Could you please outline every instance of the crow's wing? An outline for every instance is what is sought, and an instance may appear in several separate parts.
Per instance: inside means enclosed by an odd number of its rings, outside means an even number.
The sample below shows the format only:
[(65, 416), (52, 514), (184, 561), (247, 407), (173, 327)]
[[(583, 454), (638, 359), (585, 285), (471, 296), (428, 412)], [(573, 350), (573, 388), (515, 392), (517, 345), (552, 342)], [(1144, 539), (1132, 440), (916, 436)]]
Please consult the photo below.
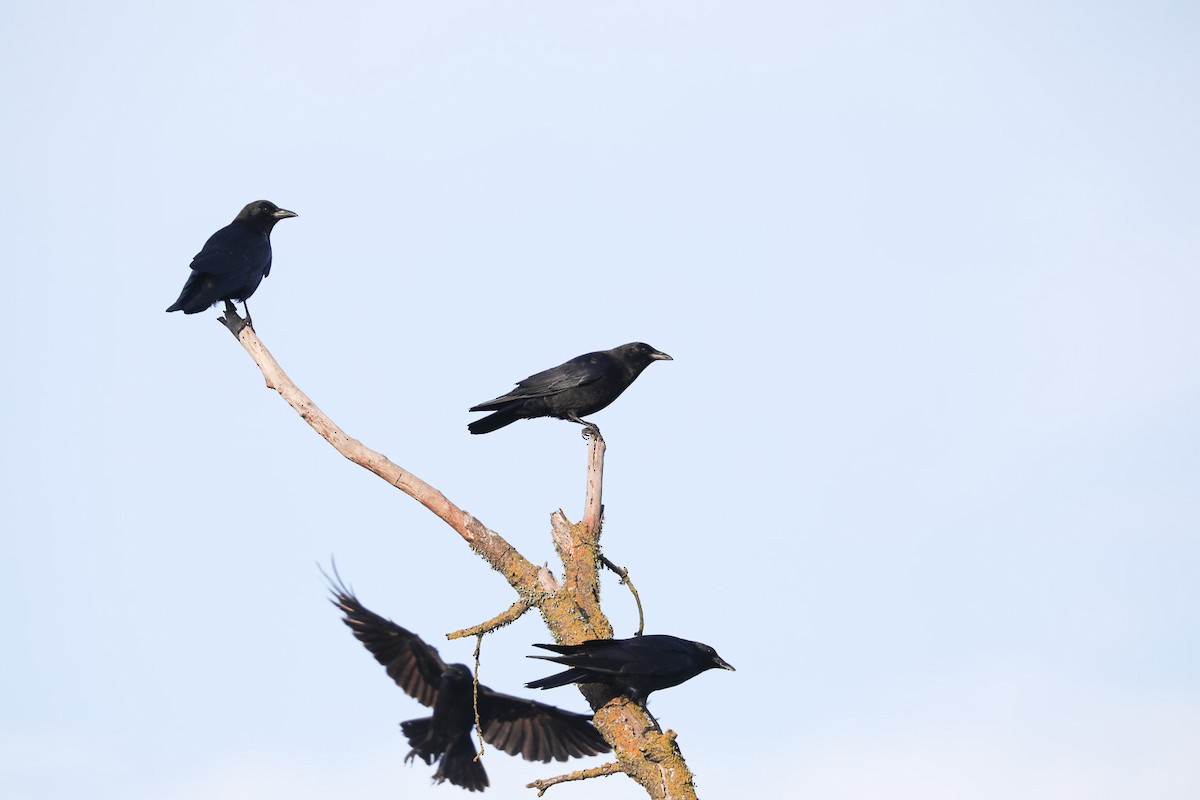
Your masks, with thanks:
[(389, 676), (409, 695), (424, 705), (432, 706), (446, 665), (436, 650), (415, 634), (365, 608), (349, 590), (340, 584), (332, 587), (334, 604), (344, 612), (344, 622), (380, 664), (384, 666)]
[(651, 634), (627, 639), (612, 640), (604, 639), (586, 641), (575, 645), (537, 644), (533, 646), (556, 652), (557, 656), (531, 656), (587, 671), (594, 674), (618, 677), (624, 675), (650, 675), (671, 674), (694, 664), (695, 656), (690, 647), (691, 643), (673, 636)]
[(601, 351), (579, 356), (565, 363), (528, 377), (519, 382), (514, 390), (505, 395), (475, 406), (468, 410), (473, 411), (494, 410), (511, 401), (552, 395), (593, 382), (620, 368), (609, 353)]
[(610, 751), (611, 747), (593, 726), (589, 715), (573, 713), (539, 702), (496, 692), (481, 685), (479, 689), (479, 708), (480, 720), (484, 741), (511, 755), (521, 755), (525, 760), (548, 762), (552, 759), (564, 761), (571, 757), (581, 757)]
[(234, 223), (215, 232), (193, 259), (190, 266), (193, 270), (215, 276), (239, 276), (255, 270), (261, 270), (264, 275), (269, 274), (272, 257), (269, 239), (263, 234), (243, 224)]

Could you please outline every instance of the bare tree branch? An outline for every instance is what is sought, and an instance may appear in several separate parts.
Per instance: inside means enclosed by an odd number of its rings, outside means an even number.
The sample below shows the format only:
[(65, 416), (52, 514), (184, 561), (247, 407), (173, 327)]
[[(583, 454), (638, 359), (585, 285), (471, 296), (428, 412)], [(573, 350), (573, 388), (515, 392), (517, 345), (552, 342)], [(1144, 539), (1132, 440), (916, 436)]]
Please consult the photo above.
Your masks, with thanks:
[[(230, 305), (222, 319), (261, 370), (268, 387), (275, 390), (321, 436), (343, 456), (370, 471), (418, 501), (446, 523), (511, 584), (520, 599), (505, 612), (477, 627), (453, 633), (451, 637), (477, 635), (512, 621), (529, 608), (537, 607), (556, 642), (571, 643), (612, 636), (612, 627), (599, 605), (599, 540), (603, 515), (602, 488), (604, 441), (594, 436), (589, 446), (588, 479), (583, 523), (571, 524), (560, 510), (551, 515), (551, 533), (564, 567), (564, 580), (561, 586), (547, 566), (537, 567), (526, 559), (501, 536), (446, 498), (440, 491), (345, 433), (290, 380), (250, 326), (245, 324)], [(692, 777), (670, 731), (661, 734), (644, 708), (624, 697), (613, 697), (601, 686), (586, 685), (579, 688), (595, 712), (593, 723), (612, 746), (619, 768), (596, 768), (597, 774), (627, 773), (655, 800), (696, 800)]]
[(618, 762), (611, 762), (601, 766), (577, 771), (552, 778), (536, 780), (526, 785), (526, 788), (538, 789), (537, 796), (541, 797), (552, 786), (562, 783), (606, 776), (625, 772), (624, 768)]
[(498, 629), (514, 622), (522, 616), (532, 605), (523, 599), (515, 602), (506, 610), (492, 619), (478, 625), (447, 634), (446, 639), (451, 640), (473, 636), (480, 636)]
[(529, 562), (502, 537), (453, 503), (434, 487), (348, 435), (329, 418), (286, 374), (250, 326), (243, 326), (236, 337), (262, 371), (268, 388), (275, 389), (300, 416), (308, 424), (344, 457), (372, 472), (419, 502), (449, 525), (523, 596), (538, 590), (538, 569)]
[(602, 494), (604, 457), (606, 446), (604, 439), (600, 437), (591, 437), (589, 447), (589, 456), (587, 472), (583, 524), (586, 532), (593, 539), (598, 542), (602, 525), (603, 509)]

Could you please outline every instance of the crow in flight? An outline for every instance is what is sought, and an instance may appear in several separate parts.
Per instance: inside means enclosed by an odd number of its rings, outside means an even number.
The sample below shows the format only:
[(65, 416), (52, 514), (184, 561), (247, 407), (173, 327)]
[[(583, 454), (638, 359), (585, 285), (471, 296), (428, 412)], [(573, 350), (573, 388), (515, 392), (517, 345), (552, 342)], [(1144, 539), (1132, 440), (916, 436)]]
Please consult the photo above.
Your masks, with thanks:
[[(401, 727), (412, 748), (404, 761), (419, 757), (426, 765), (438, 764), (433, 779), (436, 784), (445, 781), (472, 791), (482, 791), (490, 784), (482, 763), (477, 760), (471, 733), (475, 719), (472, 672), (465, 664), (446, 664), (435, 649), (411, 632), (366, 609), (349, 590), (339, 583), (332, 588), (334, 605), (344, 612), (344, 622), (405, 693), (433, 709), (433, 716), (401, 722)], [(511, 755), (521, 754), (525, 760), (547, 762), (608, 752), (611, 748), (592, 725), (590, 715), (572, 713), (553, 706), (496, 692), (481, 684), (478, 688), (478, 714), (484, 741)]]
[(559, 654), (554, 656), (527, 656), (570, 666), (568, 670), (526, 684), (527, 688), (547, 689), (573, 683), (593, 683), (606, 685), (619, 695), (625, 695), (644, 707), (649, 693), (682, 683), (709, 669), (717, 668), (735, 670), (708, 645), (668, 635), (644, 635), (626, 639), (602, 639), (586, 641), (576, 645), (538, 644), (533, 645)]
[(674, 360), (670, 356), (644, 343), (634, 342), (608, 350), (584, 354), (555, 367), (528, 377), (518, 383), (514, 391), (473, 407), (469, 411), (492, 411), (496, 412), (470, 423), (468, 429), (473, 434), (489, 433), (520, 419), (551, 417), (568, 420), (585, 426), (585, 436), (591, 434), (599, 438), (599, 429), (592, 423), (581, 419), (606, 407), (625, 391), (649, 364), (657, 360)]
[[(171, 312), (181, 310), (186, 314), (200, 313), (220, 301), (246, 301), (256, 290), (264, 277), (269, 274), (272, 263), (270, 234), (277, 221), (298, 215), (265, 200), (259, 200), (246, 205), (232, 222), (212, 235), (191, 262), (191, 272), (178, 299), (166, 311)], [(246, 304), (247, 324), (251, 315)]]

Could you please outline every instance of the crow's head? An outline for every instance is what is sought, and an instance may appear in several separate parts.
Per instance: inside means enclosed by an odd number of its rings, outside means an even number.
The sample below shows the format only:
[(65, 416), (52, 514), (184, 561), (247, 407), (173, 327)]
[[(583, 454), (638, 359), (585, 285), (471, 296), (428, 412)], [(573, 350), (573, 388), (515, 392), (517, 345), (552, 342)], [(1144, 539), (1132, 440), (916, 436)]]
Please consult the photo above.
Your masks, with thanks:
[(719, 668), (732, 671), (736, 671), (734, 667), (727, 662), (718, 655), (714, 648), (708, 645), (696, 642), (696, 645), (700, 652), (709, 659), (708, 669)]
[(671, 356), (654, 348), (644, 342), (632, 342), (614, 349), (624, 363), (643, 369), (655, 360), (674, 360)]
[(298, 216), (295, 212), (281, 208), (268, 200), (258, 200), (246, 205), (238, 215), (236, 220), (248, 223), (265, 233), (269, 233), (276, 223), (282, 219)]

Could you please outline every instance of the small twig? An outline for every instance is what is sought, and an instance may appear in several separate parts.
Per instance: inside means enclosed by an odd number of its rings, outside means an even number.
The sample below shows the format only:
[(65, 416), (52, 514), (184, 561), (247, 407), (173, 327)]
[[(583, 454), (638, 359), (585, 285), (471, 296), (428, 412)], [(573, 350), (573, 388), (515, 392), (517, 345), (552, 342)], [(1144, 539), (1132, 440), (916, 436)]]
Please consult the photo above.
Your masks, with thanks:
[(514, 602), (510, 608), (493, 618), (478, 625), (456, 631), (445, 635), (448, 640), (477, 636), (492, 632), (513, 622), (520, 618), (531, 606), (530, 602), (523, 599)]
[(478, 761), (482, 756), (484, 752), (484, 743), (479, 711), (479, 686), (480, 652), (484, 633), (482, 632), (477, 635), (477, 641), (474, 654), (473, 695), (474, 721), (479, 743), (479, 748), (478, 752), (473, 760)]
[(639, 622), (638, 629), (634, 636), (639, 636), (643, 635), (644, 627), (644, 618), (643, 609), (640, 597), (629, 576), (627, 568), (619, 567), (604, 555), (600, 554), (601, 561), (605, 566), (618, 575), (620, 579), (620, 583), (627, 586), (632, 594), (635, 600), (638, 612)]
[(616, 774), (623, 774), (627, 771), (617, 762), (611, 762), (598, 767), (577, 771), (552, 778), (536, 780), (526, 786), (526, 788), (537, 789), (540, 798), (549, 787), (562, 783), (606, 776)]

